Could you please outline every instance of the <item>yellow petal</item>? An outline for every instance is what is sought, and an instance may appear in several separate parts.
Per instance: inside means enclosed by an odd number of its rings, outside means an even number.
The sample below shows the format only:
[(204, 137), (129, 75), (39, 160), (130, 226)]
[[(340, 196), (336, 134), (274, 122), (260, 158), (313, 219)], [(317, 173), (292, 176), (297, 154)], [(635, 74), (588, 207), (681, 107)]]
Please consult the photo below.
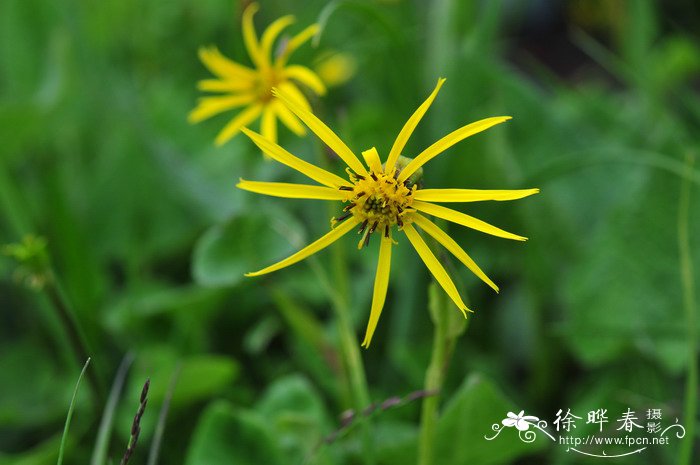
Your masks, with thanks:
[(228, 80), (209, 79), (205, 80), (200, 80), (197, 84), (197, 88), (202, 91), (213, 92), (230, 92), (250, 90), (253, 88), (253, 81), (249, 80)]
[(282, 102), (278, 100), (274, 100), (271, 104), (274, 108), (277, 115), (282, 123), (299, 137), (306, 135), (306, 130), (301, 122)]
[(368, 324), (362, 346), (368, 348), (378, 323), (385, 301), (387, 291), (390, 272), (391, 259), (392, 239), (382, 234), (377, 268), (374, 285), (372, 304)]
[(417, 169), (433, 158), (460, 141), (470, 136), (485, 130), (493, 126), (504, 122), (512, 118), (509, 116), (501, 116), (483, 119), (465, 126), (454, 131), (436, 142), (426, 149), (410, 162), (401, 172), (398, 180), (402, 182), (409, 178)]
[(362, 152), (363, 157), (367, 165), (369, 166), (370, 170), (376, 173), (382, 173), (382, 168), (380, 158), (378, 153), (375, 147), (373, 147), (366, 151)]
[(328, 187), (337, 188), (341, 186), (352, 186), (349, 182), (340, 177), (321, 168), (302, 160), (288, 152), (277, 144), (271, 142), (260, 135), (246, 128), (241, 128), (242, 132), (247, 136), (265, 153), (273, 159), (294, 169), (314, 180)]
[(252, 103), (256, 97), (251, 94), (243, 94), (223, 97), (211, 97), (200, 99), (197, 107), (190, 112), (188, 116), (189, 123), (197, 123), (225, 111)]
[(219, 146), (222, 145), (236, 135), (241, 128), (247, 125), (259, 117), (262, 111), (263, 107), (260, 103), (247, 108), (236, 116), (220, 131), (215, 140), (215, 144)]
[(237, 187), (244, 190), (260, 194), (278, 197), (323, 200), (337, 200), (341, 201), (345, 199), (345, 194), (340, 190), (328, 187), (288, 183), (266, 182), (248, 181), (241, 179)]
[(312, 24), (290, 39), (277, 59), (275, 64), (279, 67), (283, 67), (286, 62), (293, 52), (297, 50), (302, 45), (316, 34), (317, 34), (320, 28), (318, 24)]
[(430, 95), (418, 109), (414, 113), (405, 124), (396, 139), (390, 151), (386, 164), (386, 172), (390, 173), (404, 148), (408, 140), (423, 116), (428, 110), (446, 79), (440, 78), (437, 83), (436, 87)]
[(403, 230), (417, 252), (437, 281), (461, 311), (465, 314), (469, 310), (462, 300), (453, 282), (444, 268), (439, 262), (420, 235), (411, 224), (405, 224)]
[(251, 277), (269, 273), (294, 264), (321, 250), (337, 240), (356, 226), (358, 222), (353, 216), (311, 244), (307, 246), (298, 252), (279, 262), (256, 272), (247, 273), (245, 276)]
[(273, 94), (280, 98), (293, 113), (297, 116), (349, 166), (355, 173), (363, 175), (368, 173), (355, 155), (334, 132), (310, 112), (302, 108), (292, 100), (289, 95), (278, 89), (273, 89)]
[(253, 20), (254, 15), (259, 10), (259, 6), (256, 2), (252, 2), (244, 11), (242, 17), (242, 24), (244, 43), (253, 62), (259, 67), (265, 66), (267, 58), (262, 55)]
[(295, 21), (294, 16), (288, 15), (275, 20), (264, 32), (261, 39), (261, 52), (265, 57), (266, 61), (268, 61), (272, 54), (272, 49), (274, 42), (282, 31), (284, 29)]
[(412, 205), (416, 209), (425, 213), (453, 222), (484, 233), (504, 238), (523, 241), (527, 240), (527, 238), (505, 231), (476, 218), (448, 208), (430, 203), (415, 200)]
[[(300, 106), (307, 111), (311, 111), (311, 106), (304, 94), (302, 93), (294, 83), (290, 81), (287, 81), (279, 84), (278, 88), (282, 91), (295, 103)], [(282, 100), (276, 99), (279, 104), (284, 107), (287, 108)]]
[(261, 135), (272, 142), (277, 143), (277, 128), (274, 108), (271, 105), (267, 105), (264, 110), (261, 120)]
[(414, 199), (418, 200), (434, 202), (455, 202), (498, 201), (515, 200), (539, 193), (540, 189), (534, 188), (533, 189), (511, 190), (489, 190), (467, 189), (421, 189), (416, 191)]
[(255, 72), (251, 69), (235, 62), (222, 55), (216, 47), (200, 47), (199, 52), (200, 59), (207, 68), (214, 74), (224, 79), (242, 80), (251, 80), (255, 78)]
[(497, 292), (499, 292), (498, 286), (490, 279), (486, 275), (468, 254), (446, 233), (431, 221), (416, 212), (411, 217), (417, 225), (436, 240), (449, 251), (479, 278)]
[(307, 86), (318, 95), (325, 95), (326, 91), (326, 87), (317, 74), (305, 66), (297, 65), (292, 65), (287, 67), (286, 67), (284, 71), (287, 77), (295, 80)]

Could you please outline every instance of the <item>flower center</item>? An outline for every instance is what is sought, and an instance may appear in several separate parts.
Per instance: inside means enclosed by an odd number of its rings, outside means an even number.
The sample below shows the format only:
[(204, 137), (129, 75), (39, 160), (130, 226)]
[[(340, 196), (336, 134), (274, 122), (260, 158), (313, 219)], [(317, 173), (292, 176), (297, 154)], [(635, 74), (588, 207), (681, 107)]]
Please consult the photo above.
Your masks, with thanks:
[(263, 103), (267, 103), (273, 99), (272, 88), (278, 86), (280, 82), (279, 75), (274, 69), (270, 68), (264, 72), (261, 72), (258, 77), (257, 83), (255, 88), (258, 96), (258, 100)]
[(353, 186), (349, 187), (344, 186), (339, 189), (348, 192), (345, 202), (349, 204), (344, 209), (345, 214), (331, 220), (334, 224), (351, 216), (355, 217), (361, 224), (358, 234), (363, 234), (357, 248), (361, 248), (369, 243), (371, 234), (378, 230), (388, 238), (391, 226), (396, 224), (401, 228), (408, 219), (406, 215), (412, 211), (411, 207), (416, 186), (407, 181), (403, 183), (397, 181), (399, 171), (393, 169), (392, 173), (376, 172), (371, 172), (366, 176), (361, 176), (348, 170), (349, 176)]

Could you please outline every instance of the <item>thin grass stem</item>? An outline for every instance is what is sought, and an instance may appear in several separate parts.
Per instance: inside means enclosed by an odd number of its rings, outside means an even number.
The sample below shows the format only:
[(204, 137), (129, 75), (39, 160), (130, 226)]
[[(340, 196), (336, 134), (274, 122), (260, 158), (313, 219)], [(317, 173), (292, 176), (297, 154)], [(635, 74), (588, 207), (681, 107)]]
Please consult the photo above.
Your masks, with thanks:
[(178, 364), (171, 377), (160, 411), (149, 453), (147, 463), (147, 465), (156, 465), (158, 460), (163, 437), (165, 429), (165, 425), (169, 411), (170, 404), (181, 372), (181, 364)]
[(130, 367), (134, 360), (134, 356), (132, 352), (128, 352), (123, 358), (119, 366), (110, 391), (98, 429), (97, 437), (91, 460), (91, 465), (105, 465), (107, 462), (107, 455), (109, 443), (114, 421), (114, 415), (123, 389), (124, 383)]
[(78, 390), (82, 379), (87, 369), (90, 362), (90, 358), (87, 358), (85, 363), (81, 371), (75, 386), (69, 407), (60, 444), (57, 462), (57, 465), (62, 465), (67, 437), (72, 417), (73, 411), (75, 406), (75, 402)]
[[(85, 360), (90, 358), (90, 351), (86, 341), (70, 307), (63, 294), (52, 270), (50, 268), (47, 273), (49, 277), (43, 289), (45, 294), (55, 311), (59, 319), (75, 355), (78, 360)], [(87, 378), (90, 383), (98, 405), (105, 404), (104, 389), (96, 371), (92, 370), (87, 373)]]

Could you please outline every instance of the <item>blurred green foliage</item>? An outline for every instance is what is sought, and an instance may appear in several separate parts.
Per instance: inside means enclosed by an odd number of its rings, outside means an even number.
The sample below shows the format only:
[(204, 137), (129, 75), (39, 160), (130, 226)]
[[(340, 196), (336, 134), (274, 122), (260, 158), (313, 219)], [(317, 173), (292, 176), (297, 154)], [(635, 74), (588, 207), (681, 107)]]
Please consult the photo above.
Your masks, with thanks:
[[(692, 182), (690, 234), (691, 264), (700, 265), (700, 169), (685, 167), (685, 156), (700, 156), (700, 26), (697, 9), (677, 2), (570, 1), (566, 2), (357, 0), (340, 2), (265, 0), (256, 21), (263, 25), (288, 12), (297, 15), (296, 29), (323, 18), (325, 27), (317, 48), (303, 47), (294, 61), (312, 64), (326, 50), (349, 53), (359, 63), (356, 77), (313, 104), (316, 112), (357, 152), (373, 146), (385, 155), (404, 122), (442, 75), (449, 80), (406, 148), (416, 152), (461, 125), (490, 115), (513, 115), (513, 121), (457, 145), (425, 168), (425, 187), (541, 188), (542, 194), (516, 203), (468, 204), (468, 213), (531, 238), (526, 244), (511, 243), (449, 225), (449, 232), (502, 288), (498, 296), (458, 265), (453, 271), (476, 312), (456, 347), (443, 392), (436, 448), (441, 464), (592, 463), (543, 442), (524, 444), (513, 436), (488, 443), (484, 438), (508, 411), (523, 410), (551, 421), (559, 408), (575, 411), (663, 408), (666, 420), (683, 417), (683, 384), (690, 336), (698, 337), (699, 328), (689, 328), (684, 317), (677, 237), (678, 198), (683, 178)], [(226, 116), (191, 127), (185, 120), (197, 97), (195, 82), (208, 75), (196, 57), (199, 45), (216, 44), (226, 54), (247, 64), (239, 24), (240, 5), (234, 0), (80, 1), (3, 0), (0, 13), (0, 244), (19, 243), (27, 233), (44, 236), (55, 274), (78, 322), (102, 385), (109, 386), (125, 352), (136, 354), (107, 445), (112, 464), (122, 455), (144, 378), (151, 377), (151, 395), (133, 463), (145, 462), (164, 399), (172, 395), (161, 451), (161, 464), (362, 463), (359, 428), (351, 426), (333, 441), (323, 442), (340, 427), (339, 414), (351, 406), (330, 309), (334, 290), (322, 284), (330, 253), (269, 276), (249, 280), (241, 275), (286, 255), (324, 232), (334, 211), (311, 201), (268, 199), (234, 189), (239, 177), (277, 182), (301, 179), (289, 170), (265, 160), (242, 135), (217, 150), (212, 141)], [(0, 464), (51, 464), (56, 460), (61, 429), (82, 360), (77, 360), (49, 301), (13, 280), (14, 261), (2, 256), (0, 264)], [(372, 348), (363, 352), (372, 399), (379, 401), (421, 389), (434, 334), (427, 309), (428, 273), (408, 247), (398, 247), (387, 302)], [(377, 464), (412, 463), (415, 457), (419, 400), (372, 414)], [(65, 462), (88, 463), (104, 407), (85, 385), (77, 397)], [(377, 244), (359, 254), (349, 239), (343, 243), (358, 341), (368, 315)], [(342, 171), (311, 136), (303, 140), (282, 129), (279, 140), (291, 153)], [(615, 462), (623, 464), (676, 464), (679, 441)], [(553, 10), (566, 30), (546, 28)], [(168, 394), (170, 379), (177, 373), (175, 389)]]

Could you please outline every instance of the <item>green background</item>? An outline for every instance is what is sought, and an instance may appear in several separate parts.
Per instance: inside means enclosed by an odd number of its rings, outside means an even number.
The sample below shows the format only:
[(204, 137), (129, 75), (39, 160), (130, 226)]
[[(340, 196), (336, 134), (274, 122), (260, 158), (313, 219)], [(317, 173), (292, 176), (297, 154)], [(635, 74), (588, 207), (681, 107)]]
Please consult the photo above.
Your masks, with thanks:
[[(325, 202), (266, 198), (235, 189), (236, 180), (301, 181), (303, 177), (263, 157), (243, 135), (217, 149), (212, 141), (230, 114), (192, 126), (185, 119), (197, 100), (196, 81), (210, 76), (197, 57), (198, 46), (215, 44), (227, 55), (249, 65), (241, 40), (240, 5), (230, 0), (109, 0), (99, 1), (4, 0), (0, 5), (0, 243), (15, 243), (28, 233), (45, 237), (57, 280), (90, 349), (92, 374), (104, 391), (102, 397), (85, 382), (80, 386), (66, 448), (65, 463), (117, 463), (125, 448), (142, 383), (150, 376), (152, 389), (133, 463), (145, 463), (169, 384), (177, 376), (160, 449), (160, 463), (194, 465), (415, 463), (420, 399), (372, 414), (373, 458), (361, 449), (361, 429), (353, 425), (328, 444), (322, 441), (340, 427), (340, 413), (351, 407), (346, 380), (339, 366), (338, 334), (330, 306), (334, 293), (349, 289), (358, 345), (368, 317), (378, 243), (358, 253), (352, 237), (339, 241), (348, 281), (318, 280), (331, 265), (331, 252), (260, 279), (241, 276), (280, 258), (328, 230), (328, 219), (340, 209)], [(456, 345), (442, 394), (436, 453), (440, 464), (599, 463), (542, 439), (524, 445), (510, 428), (492, 442), (483, 439), (508, 411), (524, 411), (551, 422), (560, 408), (584, 417), (589, 409), (608, 408), (612, 437), (620, 413), (630, 407), (642, 418), (648, 408), (663, 409), (663, 424), (690, 423), (683, 410), (690, 348), (699, 335), (682, 273), (700, 264), (700, 162), (690, 167), (688, 160), (700, 156), (700, 11), (692, 2), (614, 1), (335, 1), (264, 1), (256, 18), (258, 32), (283, 13), (298, 16), (292, 32), (324, 17), (326, 26), (317, 47), (303, 46), (291, 62), (312, 65), (324, 51), (343, 52), (357, 61), (357, 74), (311, 105), (356, 153), (375, 145), (384, 158), (403, 124), (443, 76), (448, 80), (403, 153), (414, 154), (457, 127), (487, 116), (512, 115), (514, 120), (462, 142), (425, 167), (425, 187), (501, 189), (540, 188), (541, 194), (520, 201), (457, 205), (463, 211), (531, 239), (524, 243), (506, 241), (450, 224), (448, 231), (502, 289), (498, 296), (449, 256), (442, 256), (475, 313)], [(0, 271), (0, 464), (54, 464), (72, 391), (84, 360), (77, 359), (50, 299), (21, 285), (13, 259), (2, 257)], [(422, 390), (434, 333), (428, 309), (430, 275), (404, 237), (398, 237), (386, 306), (370, 349), (361, 351), (373, 402)], [(121, 399), (115, 404), (112, 434), (98, 438), (98, 423), (105, 418), (104, 396), (125, 356), (131, 362)], [(280, 144), (307, 161), (323, 161), (340, 174), (343, 167), (322, 153), (313, 135), (301, 140), (281, 127)], [(651, 447), (640, 455), (615, 460), (620, 464), (677, 464), (682, 441), (672, 437), (668, 446)], [(684, 183), (691, 189), (687, 229), (679, 204)], [(689, 254), (679, 247), (679, 227), (688, 234)], [(581, 422), (575, 434), (582, 437), (595, 430)]]

